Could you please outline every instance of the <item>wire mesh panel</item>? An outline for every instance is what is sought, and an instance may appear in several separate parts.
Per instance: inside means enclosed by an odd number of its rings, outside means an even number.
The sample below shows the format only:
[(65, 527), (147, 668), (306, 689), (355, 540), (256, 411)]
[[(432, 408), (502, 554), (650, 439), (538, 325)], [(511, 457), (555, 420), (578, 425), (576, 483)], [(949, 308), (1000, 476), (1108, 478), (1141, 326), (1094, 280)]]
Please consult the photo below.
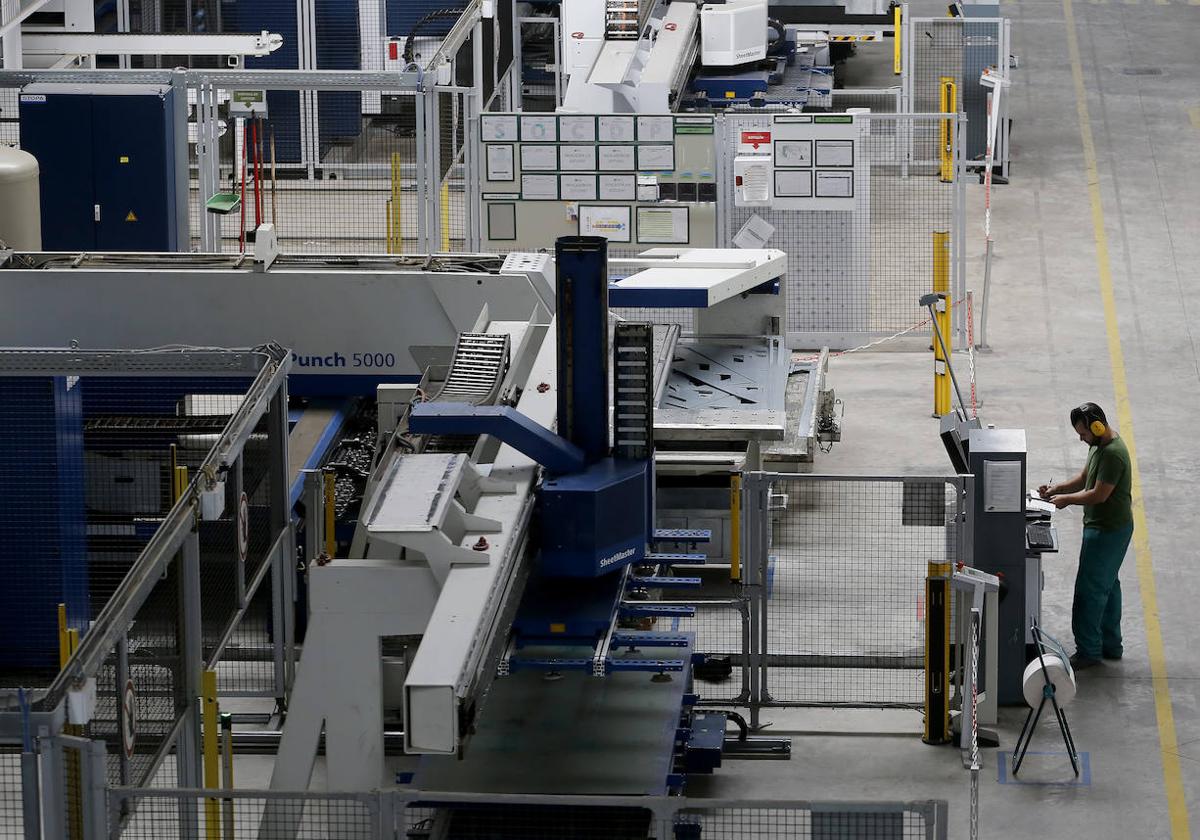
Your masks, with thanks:
[(702, 838), (706, 840), (774, 840), (778, 838), (802, 838), (808, 840), (922, 840), (945, 836), (944, 813), (934, 802), (904, 803), (848, 803), (838, 803), (772, 807), (768, 805), (681, 810), (674, 818), (674, 836)]
[(907, 22), (912, 32), (912, 48), (909, 54), (909, 68), (911, 89), (909, 106), (912, 113), (932, 113), (940, 111), (941, 83), (942, 78), (949, 78), (959, 86), (956, 110), (962, 110), (963, 36), (962, 18), (915, 18)]
[(924, 583), (929, 564), (949, 562), (958, 556), (957, 517), (959, 498), (957, 479), (913, 479), (799, 475), (769, 477), (774, 507), (769, 523), (770, 549), (763, 558), (765, 641), (764, 693), (777, 704), (873, 707), (920, 707), (923, 703), (925, 624)]
[(61, 749), (61, 789), (63, 796), (60, 805), (62, 809), (61, 822), (65, 830), (65, 837), (74, 840), (84, 838), (84, 764), (85, 760), (84, 751), (75, 745), (64, 745)]
[(24, 840), (24, 826), (22, 798), (21, 749), (20, 745), (5, 745), (0, 745), (0, 840)]
[(984, 69), (1005, 72), (1008, 64), (1005, 23), (999, 18), (913, 18), (905, 21), (911, 57), (907, 71), (910, 110), (916, 114), (940, 111), (942, 79), (951, 79), (956, 85), (956, 109), (967, 114), (963, 157), (969, 161), (982, 158), (986, 150), (987, 137), (988, 89), (979, 82)]
[(152, 840), (200, 835), (228, 837), (258, 838), (262, 840), (381, 840), (378, 797), (370, 794), (278, 794), (256, 791), (223, 791), (216, 797), (206, 796), (204, 792), (183, 790), (138, 790), (117, 789), (110, 791), (110, 818), (114, 825), (109, 837)]
[[(62, 792), (63, 824), (69, 826), (79, 805), (81, 753), (108, 784), (175, 784), (175, 762), (164, 777), (158, 771), (198, 690), (200, 669), (228, 652), (235, 661), (222, 686), (227, 692), (276, 696), (282, 692), (283, 610), (262, 584), (286, 532), (286, 518), (277, 512), (288, 491), (273, 485), (284, 461), (282, 410), (288, 355), (272, 345), (252, 351), (0, 351), (0, 438), (0, 481), (14, 501), (0, 509), (0, 569), (7, 580), (0, 629), (0, 693), (11, 696), (18, 687), (29, 690), (35, 711), (49, 711), (64, 703), (68, 689), (86, 680), (95, 680), (95, 709), (86, 724), (66, 726), (50, 769), (52, 795)], [(187, 542), (197, 563), (190, 581), (179, 561)], [(256, 614), (256, 595), (266, 601)]]
[[(886, 336), (912, 327), (924, 318), (918, 299), (933, 289), (935, 272), (943, 268), (935, 262), (934, 233), (948, 233), (954, 249), (944, 271), (955, 278), (951, 296), (959, 300), (966, 294), (955, 266), (964, 221), (960, 206), (963, 183), (956, 173), (948, 183), (939, 178), (940, 132), (944, 120), (936, 115), (874, 113), (855, 116), (862, 129), (857, 145), (869, 168), (869, 176), (855, 189), (853, 210), (787, 210), (761, 206), (736, 206), (733, 178), (724, 178), (725, 236), (732, 237), (756, 214), (775, 228), (766, 245), (787, 252), (787, 328), (791, 346), (848, 346), (873, 337)], [(767, 125), (761, 116), (735, 113), (726, 115), (726, 156), (732, 156), (743, 130), (758, 130)], [(957, 155), (951, 130), (952, 158)]]
[[(178, 571), (172, 568), (138, 612), (127, 639), (124, 656), (118, 648), (112, 651), (97, 674), (97, 702), (94, 716), (81, 733), (94, 740), (104, 740), (106, 744), (107, 780), (109, 784), (148, 784), (157, 771), (157, 760), (175, 731), (179, 717), (187, 709), (179, 624)], [(131, 739), (132, 749), (125, 753), (125, 738)]]
[[(892, 88), (876, 89), (838, 88), (832, 90), (831, 94), (834, 111), (844, 111), (851, 108), (868, 108), (873, 113), (897, 113), (902, 110), (900, 103), (902, 90), (900, 85)], [(875, 128), (884, 128), (881, 123)]]
[[(266, 119), (238, 119), (227, 114), (228, 91), (217, 90), (214, 118), (224, 121), (229, 128), (217, 139), (218, 191), (238, 195), (240, 208), (223, 216), (207, 211), (199, 160), (193, 154), (190, 196), (190, 217), (193, 249), (206, 249), (203, 225), (215, 226), (217, 251), (236, 253), (247, 247), (248, 233), (260, 223), (273, 223), (284, 253), (403, 253), (421, 250), (418, 233), (420, 201), (418, 167), (422, 165), (423, 96), (408, 90), (374, 90), (362, 92), (379, 103), (372, 113), (360, 113), (357, 106), (341, 116), (349, 127), (314, 144), (290, 108), (269, 111)], [(311, 90), (307, 91), (267, 91), (268, 102), (306, 99), (345, 95), (343, 90)]]

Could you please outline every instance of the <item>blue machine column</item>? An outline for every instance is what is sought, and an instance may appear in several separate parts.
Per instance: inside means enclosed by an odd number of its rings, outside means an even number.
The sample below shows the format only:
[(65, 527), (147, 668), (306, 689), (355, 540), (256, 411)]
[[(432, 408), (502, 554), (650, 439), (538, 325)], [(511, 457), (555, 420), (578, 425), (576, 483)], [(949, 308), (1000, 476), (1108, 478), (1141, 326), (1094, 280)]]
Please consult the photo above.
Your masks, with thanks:
[(556, 240), (557, 286), (556, 295), (558, 362), (558, 434), (583, 450), (588, 465), (609, 456), (608, 363), (609, 365), (607, 240), (603, 237), (569, 236)]

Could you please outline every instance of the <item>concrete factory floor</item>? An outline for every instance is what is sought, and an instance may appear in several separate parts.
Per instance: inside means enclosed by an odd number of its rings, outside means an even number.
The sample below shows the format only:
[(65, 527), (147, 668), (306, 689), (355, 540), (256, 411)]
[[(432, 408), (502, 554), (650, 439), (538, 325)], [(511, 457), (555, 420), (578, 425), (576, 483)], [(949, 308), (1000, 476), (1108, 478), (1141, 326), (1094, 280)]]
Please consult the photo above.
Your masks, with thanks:
[[(1012, 72), (1013, 184), (995, 188), (993, 218), (995, 253), (988, 339), (993, 351), (976, 355), (980, 416), (988, 423), (1027, 430), (1030, 486), (1078, 471), (1087, 452), (1068, 425), (1067, 411), (1084, 400), (1098, 401), (1137, 454), (1145, 512), (1123, 568), (1125, 658), (1079, 674), (1079, 695), (1067, 711), (1088, 772), (1074, 780), (1052, 719), (1040, 725), (1030, 756), (1017, 783), (999, 768), (1024, 719), (1024, 708), (1000, 709), (1001, 752), (986, 750), (980, 797), (981, 837), (1185, 838), (1200, 830), (1200, 653), (1193, 640), (1200, 587), (1200, 525), (1195, 498), (1199, 460), (1189, 440), (1200, 411), (1200, 372), (1191, 318), (1200, 311), (1200, 173), (1200, 52), (1195, 43), (1200, 7), (1176, 2), (1021, 0), (1000, 6), (1010, 19), (1020, 69)], [(949, 799), (952, 837), (968, 837), (968, 775), (953, 748), (924, 746), (919, 742), (920, 718), (912, 713), (771, 712), (772, 732), (793, 736), (792, 761), (732, 763), (688, 792), (729, 797)], [(942, 473), (948, 468), (931, 418), (931, 366), (924, 354), (873, 352), (838, 357), (831, 363), (830, 380), (846, 404), (842, 444), (818, 460), (817, 471), (832, 473)], [(1055, 516), (1063, 551), (1047, 563), (1042, 619), (1049, 632), (1070, 643), (1070, 609), (1081, 527), (1078, 507)], [(982, 253), (982, 187), (969, 187), (973, 255)], [(972, 256), (970, 286), (980, 289), (981, 259)], [(925, 3), (916, 14), (944, 15), (944, 3)], [(966, 355), (956, 362), (965, 385)]]

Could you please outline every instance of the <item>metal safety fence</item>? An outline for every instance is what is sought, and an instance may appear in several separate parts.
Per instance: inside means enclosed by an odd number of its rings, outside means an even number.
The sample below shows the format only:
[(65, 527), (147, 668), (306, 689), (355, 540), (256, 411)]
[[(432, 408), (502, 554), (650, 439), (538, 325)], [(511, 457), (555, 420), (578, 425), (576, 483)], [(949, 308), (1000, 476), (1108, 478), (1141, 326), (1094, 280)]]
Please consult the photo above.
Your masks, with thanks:
[(512, 837), (534, 840), (557, 838), (652, 838), (686, 840), (692, 838), (773, 840), (777, 838), (811, 837), (815, 839), (888, 837), (900, 840), (945, 840), (948, 829), (948, 806), (944, 800), (892, 801), (713, 800), (676, 797), (497, 795), (400, 790), (363, 793), (296, 793), (265, 791), (231, 791), (116, 789), (109, 791), (109, 840), (197, 836), (208, 819), (222, 822), (209, 837), (256, 837), (260, 840), (347, 838), (354, 840), (416, 840), (445, 837), (466, 840)]
[[(1010, 21), (999, 17), (908, 18), (906, 14), (902, 26), (903, 51), (906, 56), (902, 81), (904, 110), (914, 113), (940, 111), (942, 82), (948, 79), (954, 83), (956, 91), (955, 109), (966, 114), (962, 159), (968, 162), (982, 160), (986, 152), (989, 105), (989, 88), (980, 82), (983, 71), (1004, 74), (1008, 72), (1010, 48)], [(1008, 122), (1001, 102), (1001, 116), (995, 160), (1003, 175), (1007, 175), (1009, 159), (1008, 142)]]
[(925, 580), (930, 563), (946, 563), (960, 559), (967, 506), (965, 481), (959, 477), (851, 476), (751, 473), (745, 479), (749, 564), (757, 568), (761, 585), (757, 628), (761, 649), (757, 699), (762, 705), (921, 708), (924, 702), (925, 636)]
[[(216, 671), (223, 695), (283, 699), (291, 680), (292, 580), (293, 554), (286, 471), (288, 352), (272, 345), (251, 350), (67, 351), (0, 350), (0, 429), (7, 444), (0, 456), (0, 481), (13, 499), (0, 513), (0, 563), (6, 578), (0, 659), (0, 744), (20, 744), (22, 754), (41, 753), (39, 776), (43, 802), (63, 802), (69, 817), (79, 796), (83, 758), (98, 749), (101, 775), (92, 785), (169, 783), (193, 779), (193, 719), (203, 670)], [(0, 809), (7, 808), (11, 762), (6, 752), (0, 765)], [(159, 769), (172, 753), (181, 763), (163, 778)], [(44, 760), (48, 746), (55, 750), (56, 764)]]
[[(893, 334), (921, 320), (918, 299), (932, 289), (938, 265), (934, 245), (936, 233), (950, 236), (949, 262), (945, 267), (954, 301), (965, 298), (964, 220), (965, 216), (964, 183), (960, 173), (962, 123), (958, 114), (891, 114), (874, 112), (855, 116), (862, 128), (858, 148), (864, 152), (869, 172), (855, 189), (853, 209), (835, 212), (773, 209), (769, 207), (736, 206), (733, 177), (721, 177), (718, 239), (727, 243), (755, 215), (775, 228), (766, 246), (783, 249), (788, 255), (788, 343), (794, 347), (852, 347), (869, 339)], [(733, 112), (723, 119), (724, 142), (719, 144), (724, 173), (731, 173), (741, 131), (763, 129), (763, 117)], [(949, 149), (942, 147), (943, 129), (949, 123)], [(943, 179), (943, 159), (950, 161)], [(956, 319), (956, 335), (963, 329)]]

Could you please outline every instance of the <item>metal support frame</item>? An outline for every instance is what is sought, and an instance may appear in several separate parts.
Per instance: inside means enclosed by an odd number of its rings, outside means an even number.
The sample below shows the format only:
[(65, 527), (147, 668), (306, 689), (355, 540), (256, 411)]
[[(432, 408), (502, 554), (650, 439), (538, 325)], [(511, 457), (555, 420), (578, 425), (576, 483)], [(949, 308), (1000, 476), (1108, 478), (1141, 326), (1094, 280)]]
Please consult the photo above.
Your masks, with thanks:
[[(199, 699), (201, 692), (201, 673), (203, 669), (203, 630), (201, 608), (200, 553), (198, 531), (192, 530), (185, 538), (180, 556), (179, 593), (179, 636), (181, 640), (183, 695), (186, 699), (190, 723), (181, 734), (180, 766), (178, 772), (181, 785), (198, 787), (201, 776), (201, 755), (199, 747)], [(182, 759), (186, 748), (187, 760)]]
[[(197, 84), (197, 104), (196, 109), (198, 182), (200, 211), (199, 226), (202, 251), (218, 251), (220, 247), (220, 222), (218, 216), (203, 210), (207, 201), (220, 191), (220, 161), (219, 122), (217, 102), (217, 88), (207, 79)], [(186, 236), (179, 241), (186, 243), (190, 241), (190, 236)], [(186, 211), (183, 218), (186, 224), (187, 218)]]
[(523, 25), (553, 26), (552, 42), (553, 48), (554, 82), (554, 107), (559, 107), (562, 103), (562, 79), (561, 22), (558, 17), (527, 16), (515, 18), (514, 38), (512, 98), (510, 103), (512, 111), (522, 111), (524, 94), (522, 37), (521, 32)]
[(294, 532), (291, 522), (287, 443), (288, 439), (287, 391), (286, 380), (275, 393), (271, 401), (267, 421), (271, 441), (269, 469), (271, 495), (270, 502), (271, 533), (280, 533), (283, 550), (274, 552), (270, 558), (272, 582), (273, 654), (276, 698), (286, 708), (286, 691), (293, 681), (295, 670), (294, 632), (295, 622)]
[(770, 690), (770, 666), (768, 652), (770, 609), (765, 586), (772, 545), (772, 511), (780, 504), (786, 507), (786, 496), (773, 491), (774, 483), (795, 481), (835, 482), (840, 481), (896, 483), (910, 481), (942, 482), (956, 488), (956, 514), (953, 521), (947, 523), (952, 537), (948, 537), (948, 556), (940, 561), (949, 564), (962, 560), (969, 562), (970, 543), (969, 498), (966, 494), (970, 476), (841, 475), (784, 473), (752, 471), (743, 474), (743, 527), (746, 550), (743, 561), (744, 585), (748, 592), (750, 626), (754, 642), (749, 654), (752, 667), (749, 702), (753, 728), (758, 728), (761, 707), (793, 705), (773, 699)]
[[(948, 836), (948, 804), (945, 800), (843, 801), (690, 798), (682, 796), (618, 796), (467, 793), (402, 789), (366, 792), (297, 792), (233, 789), (221, 793), (235, 807), (242, 808), (238, 801), (265, 801), (267, 816), (286, 809), (298, 813), (303, 809), (317, 821), (320, 814), (336, 812), (349, 818), (359, 806), (365, 823), (354, 823), (354, 835), (375, 840), (394, 837), (397, 826), (405, 825), (406, 811), (415, 807), (424, 815), (440, 809), (474, 809), (484, 806), (503, 808), (518, 815), (539, 808), (553, 809), (577, 815), (616, 809), (645, 812), (651, 821), (650, 836), (675, 836), (674, 826), (702, 827), (707, 814), (725, 820), (728, 814), (786, 814), (790, 812), (837, 815), (900, 814), (922, 820), (925, 840), (945, 840)], [(199, 789), (114, 788), (108, 792), (109, 812), (116, 814), (143, 801), (186, 804), (193, 809), (211, 792)], [(280, 823), (268, 816), (259, 827), (259, 836), (274, 835)], [(440, 836), (446, 825), (434, 823), (432, 836)], [(119, 837), (119, 823), (115, 823), (111, 837)]]

